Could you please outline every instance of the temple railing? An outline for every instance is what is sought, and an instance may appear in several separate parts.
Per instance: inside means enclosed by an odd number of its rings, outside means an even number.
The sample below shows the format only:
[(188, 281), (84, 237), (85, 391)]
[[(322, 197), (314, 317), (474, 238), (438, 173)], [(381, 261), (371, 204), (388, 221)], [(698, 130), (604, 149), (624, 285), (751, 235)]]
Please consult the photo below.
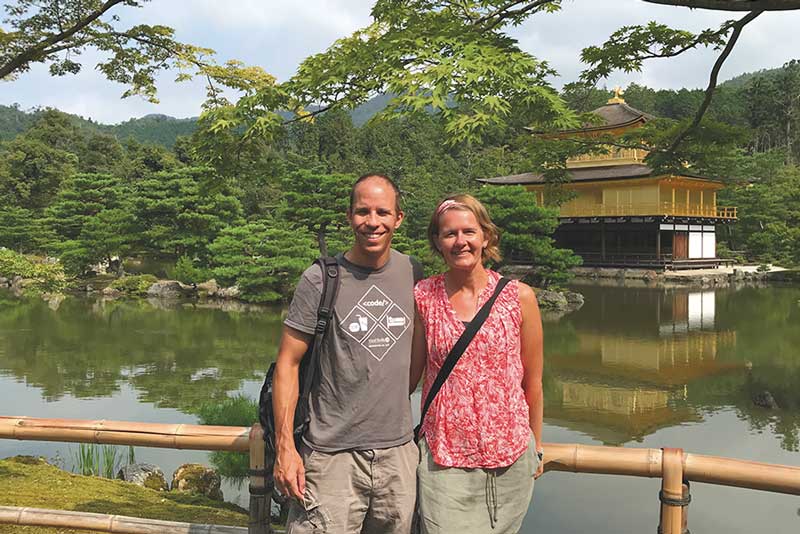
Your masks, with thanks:
[(619, 148), (609, 147), (608, 153), (589, 153), (570, 158), (566, 161), (569, 168), (574, 168), (621, 164), (622, 163), (639, 163), (643, 162), (649, 152), (643, 149), (627, 148)]
[[(753, 489), (786, 494), (800, 495), (800, 467), (762, 463), (688, 453), (678, 449), (627, 448), (551, 443), (545, 443), (544, 470), (657, 478), (661, 478), (659, 532), (663, 534), (680, 534), (686, 527), (686, 513), (689, 501), (689, 481)], [(271, 532), (269, 500), (272, 490), (271, 479), (266, 476), (263, 432), (260, 426), (236, 427), (79, 420), (0, 416), (0, 438), (41, 441), (59, 441), (185, 449), (250, 451), (250, 507), (249, 534), (267, 534)], [(0, 524), (55, 526), (115, 533), (140, 534), (156, 532), (239, 532), (241, 528), (186, 525), (187, 530), (167, 530), (158, 521), (130, 518), (114, 521), (115, 517), (27, 508), (0, 507)]]
[(664, 216), (713, 218), (729, 220), (737, 220), (737, 207), (719, 207), (707, 205), (690, 205), (667, 202), (615, 204), (606, 204), (574, 201), (561, 206), (559, 212), (559, 217), (599, 217), (640, 216)]

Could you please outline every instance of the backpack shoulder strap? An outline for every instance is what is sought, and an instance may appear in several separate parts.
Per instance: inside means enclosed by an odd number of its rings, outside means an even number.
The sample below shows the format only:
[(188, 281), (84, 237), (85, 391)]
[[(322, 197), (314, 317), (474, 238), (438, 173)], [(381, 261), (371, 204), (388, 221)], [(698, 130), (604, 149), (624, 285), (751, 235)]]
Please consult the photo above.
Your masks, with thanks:
[(331, 256), (325, 256), (318, 259), (314, 262), (320, 266), (322, 273), (322, 291), (317, 312), (317, 320), (310, 350), (306, 355), (310, 359), (305, 369), (306, 373), (303, 383), (303, 389), (301, 393), (301, 398), (307, 398), (310, 392), (319, 367), (319, 359), (322, 343), (333, 317), (335, 303), (340, 283), (339, 264), (336, 258)]

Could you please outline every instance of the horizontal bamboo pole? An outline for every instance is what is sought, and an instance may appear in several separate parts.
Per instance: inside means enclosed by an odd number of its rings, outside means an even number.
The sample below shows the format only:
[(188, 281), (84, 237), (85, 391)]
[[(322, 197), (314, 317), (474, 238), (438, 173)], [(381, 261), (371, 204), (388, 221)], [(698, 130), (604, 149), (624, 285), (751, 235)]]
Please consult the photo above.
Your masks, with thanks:
[(544, 443), (545, 453), (544, 457), (545, 471), (566, 471), (570, 472), (636, 476), (649, 477), (660, 477), (662, 470), (662, 451), (658, 449), (606, 447), (572, 444), (564, 444)]
[(149, 423), (99, 420), (48, 419), (40, 418), (0, 416), (0, 438), (6, 438), (22, 440), (71, 442), (142, 446), (179, 449), (214, 450), (247, 452), (249, 448), (248, 435), (251, 428), (247, 427)]
[(800, 495), (800, 467), (756, 462), (711, 456), (692, 454), (684, 454), (684, 475), (688, 480), (721, 485), (746, 488), (781, 493)]
[(87, 530), (110, 533), (129, 534), (247, 534), (247, 528), (230, 526), (185, 523), (147, 519), (124, 516), (93, 513), (4, 506), (0, 506), (0, 524), (7, 524), (21, 526), (33, 526)]
[[(60, 441), (144, 446), (181, 449), (249, 451), (249, 427), (240, 427), (147, 423), (112, 421), (99, 421), (0, 416), (0, 437), (23, 440)], [(608, 447), (552, 443), (545, 445), (545, 470), (648, 477), (662, 477), (662, 453), (661, 449)], [(685, 453), (683, 457), (684, 475), (686, 480), (791, 494), (800, 495), (800, 467), (771, 464)]]
[[(662, 451), (658, 449), (607, 447), (572, 444), (545, 444), (545, 471), (558, 471), (650, 477), (662, 477)], [(683, 454), (683, 471), (685, 480), (789, 494), (800, 495), (800, 467), (756, 462), (687, 453)]]

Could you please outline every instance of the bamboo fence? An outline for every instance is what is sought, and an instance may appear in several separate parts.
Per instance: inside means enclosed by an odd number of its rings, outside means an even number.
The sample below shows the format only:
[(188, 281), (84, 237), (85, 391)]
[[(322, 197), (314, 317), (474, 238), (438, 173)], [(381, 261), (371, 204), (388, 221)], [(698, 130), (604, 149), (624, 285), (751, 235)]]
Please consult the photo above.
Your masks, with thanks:
[[(800, 467), (762, 463), (688, 453), (680, 449), (624, 448), (550, 443), (545, 445), (544, 471), (555, 471), (662, 478), (659, 534), (676, 534), (686, 532), (687, 510), (690, 499), (688, 483), (692, 481), (796, 495), (800, 495)], [(112, 421), (71, 420), (0, 416), (0, 438), (24, 440), (61, 441), (187, 449), (236, 451), (250, 453), (250, 518), (248, 530), (249, 534), (267, 534), (272, 531), (269, 522), (269, 501), (273, 488), (265, 466), (263, 432), (259, 426), (241, 427), (159, 424)], [(185, 532), (162, 530), (104, 530), (110, 532), (150, 533), (155, 532)], [(34, 518), (34, 513), (17, 514), (16, 524), (40, 524), (18, 522)], [(67, 517), (68, 512), (52, 512), (59, 517)]]
[(0, 438), (5, 438), (22, 440), (72, 442), (140, 446), (179, 449), (212, 450), (249, 452), (249, 427), (217, 426), (178, 424), (167, 424), (98, 420), (54, 419), (23, 417), (0, 416)]
[(115, 515), (30, 508), (0, 506), (0, 525), (5, 524), (19, 526), (33, 526), (87, 530), (118, 534), (245, 534), (249, 529), (241, 527), (174, 522)]

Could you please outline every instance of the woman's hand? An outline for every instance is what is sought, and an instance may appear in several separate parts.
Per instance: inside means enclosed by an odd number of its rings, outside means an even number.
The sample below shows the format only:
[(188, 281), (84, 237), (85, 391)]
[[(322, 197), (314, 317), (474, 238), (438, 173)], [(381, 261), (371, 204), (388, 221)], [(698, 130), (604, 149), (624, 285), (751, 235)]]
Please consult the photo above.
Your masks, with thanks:
[[(544, 470), (544, 464), (543, 455), (541, 460), (540, 458), (537, 463), (537, 468), (534, 474), (534, 479), (537, 479), (543, 474)], [(540, 451), (537, 450), (535, 454), (539, 455)]]

